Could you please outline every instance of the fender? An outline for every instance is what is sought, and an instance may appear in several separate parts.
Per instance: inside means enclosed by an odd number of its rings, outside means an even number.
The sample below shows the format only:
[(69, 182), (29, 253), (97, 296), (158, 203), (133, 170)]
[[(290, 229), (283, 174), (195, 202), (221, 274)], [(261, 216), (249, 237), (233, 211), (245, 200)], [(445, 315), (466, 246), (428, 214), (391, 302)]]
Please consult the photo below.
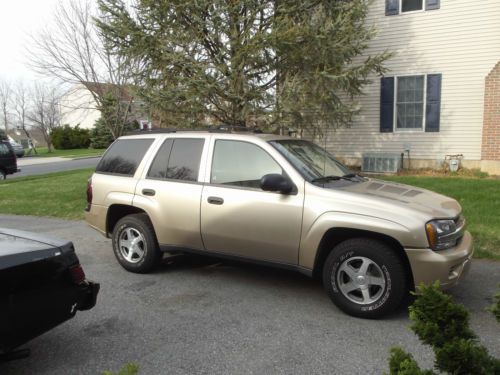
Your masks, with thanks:
[(416, 245), (417, 241), (416, 237), (409, 228), (400, 223), (376, 217), (351, 213), (334, 211), (330, 211), (322, 214), (314, 221), (308, 229), (304, 230), (301, 240), (299, 251), (299, 265), (309, 269), (313, 269), (318, 249), (324, 234), (329, 230), (333, 228), (340, 228), (357, 229), (365, 231), (370, 231), (386, 235), (393, 238), (406, 246)]

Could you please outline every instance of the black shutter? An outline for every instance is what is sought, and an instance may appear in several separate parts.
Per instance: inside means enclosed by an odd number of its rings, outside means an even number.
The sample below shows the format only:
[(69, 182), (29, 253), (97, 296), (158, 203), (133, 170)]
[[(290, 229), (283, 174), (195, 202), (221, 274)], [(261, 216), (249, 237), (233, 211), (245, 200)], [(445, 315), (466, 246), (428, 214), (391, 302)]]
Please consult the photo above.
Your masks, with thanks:
[(380, 112), (380, 132), (393, 132), (394, 101), (394, 77), (382, 77), (381, 80)]
[(386, 0), (386, 4), (385, 15), (388, 16), (393, 15), (397, 15), (399, 12), (399, 0)]
[(440, 7), (440, 0), (426, 0), (426, 3), (425, 10), (432, 10), (439, 9)]
[(427, 77), (427, 84), (426, 113), (426, 117), (425, 132), (439, 132), (440, 126), (440, 115), (441, 93), (441, 82), (442, 74), (428, 74)]

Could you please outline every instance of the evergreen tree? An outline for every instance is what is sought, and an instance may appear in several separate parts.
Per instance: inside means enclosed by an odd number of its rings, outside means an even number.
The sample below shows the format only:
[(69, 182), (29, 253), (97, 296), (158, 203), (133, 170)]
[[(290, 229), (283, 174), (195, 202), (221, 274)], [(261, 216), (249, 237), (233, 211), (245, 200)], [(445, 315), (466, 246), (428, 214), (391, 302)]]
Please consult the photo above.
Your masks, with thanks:
[(245, 126), (251, 119), (264, 118), (268, 124), (284, 119), (298, 125), (329, 126), (337, 127), (348, 123), (355, 110), (351, 98), (361, 93), (369, 75), (383, 72), (383, 62), (390, 56), (387, 52), (363, 59), (359, 58), (374, 34), (374, 29), (364, 24), (370, 1), (306, 0), (300, 2), (288, 0), (181, 0), (134, 0), (129, 7), (124, 0), (99, 0), (101, 16), (96, 23), (116, 54), (141, 67), (138, 78), (140, 93), (153, 112), (159, 114), (164, 123), (173, 122), (173, 126), (188, 125), (208, 119), (212, 121)]

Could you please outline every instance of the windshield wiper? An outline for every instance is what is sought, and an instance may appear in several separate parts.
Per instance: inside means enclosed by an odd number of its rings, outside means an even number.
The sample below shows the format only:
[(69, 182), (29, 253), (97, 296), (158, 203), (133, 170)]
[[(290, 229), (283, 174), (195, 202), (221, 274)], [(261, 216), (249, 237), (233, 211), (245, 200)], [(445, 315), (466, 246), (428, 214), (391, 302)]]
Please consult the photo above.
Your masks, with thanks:
[(349, 173), (342, 176), (335, 175), (331, 175), (319, 177), (312, 180), (310, 181), (313, 183), (320, 182), (324, 182), (340, 180), (345, 180), (354, 182), (355, 181), (359, 181), (358, 179), (360, 178), (364, 180), (364, 177), (354, 173)]
[(311, 181), (312, 183), (319, 182), (326, 182), (330, 181), (337, 180), (345, 179), (350, 181), (350, 178), (346, 178), (343, 176), (334, 175), (330, 175), (328, 176), (324, 176), (312, 179)]

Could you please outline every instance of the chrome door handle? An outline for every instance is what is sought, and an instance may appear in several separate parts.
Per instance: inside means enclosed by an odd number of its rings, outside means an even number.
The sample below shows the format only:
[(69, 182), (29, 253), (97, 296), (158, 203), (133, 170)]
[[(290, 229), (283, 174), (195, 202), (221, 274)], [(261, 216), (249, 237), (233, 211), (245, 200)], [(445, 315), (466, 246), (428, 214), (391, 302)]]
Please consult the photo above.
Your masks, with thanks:
[(207, 198), (207, 201), (209, 204), (222, 205), (224, 202), (223, 198), (210, 196), (210, 197)]

